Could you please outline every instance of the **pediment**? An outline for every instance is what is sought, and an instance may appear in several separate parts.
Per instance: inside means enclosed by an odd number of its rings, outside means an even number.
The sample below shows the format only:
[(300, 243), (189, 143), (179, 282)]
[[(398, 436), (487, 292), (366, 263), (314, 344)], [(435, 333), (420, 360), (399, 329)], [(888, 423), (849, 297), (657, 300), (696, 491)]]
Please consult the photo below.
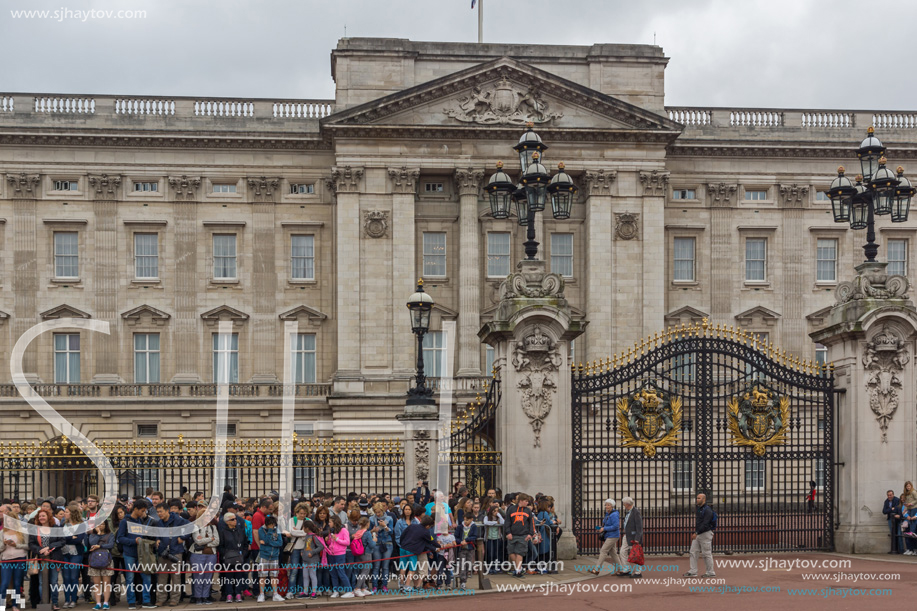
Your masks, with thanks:
[(827, 306), (807, 315), (806, 318), (815, 328), (820, 327), (829, 316), (834, 306)]
[(536, 129), (550, 131), (552, 140), (584, 138), (583, 132), (625, 132), (637, 139), (655, 139), (666, 142), (674, 140), (683, 127), (662, 116), (508, 57), (502, 57), (328, 116), (321, 120), (323, 127), (345, 130), (357, 128), (401, 128), (405, 136), (413, 128), (440, 128), (448, 130), (465, 130), (476, 128), (474, 137), (485, 137), (488, 130), (517, 132), (529, 121), (534, 122)]
[(782, 315), (762, 306), (756, 306), (735, 316), (735, 320), (740, 326), (748, 328), (755, 326), (773, 326)]
[(41, 320), (48, 320), (66, 318), (78, 318), (87, 319), (92, 318), (90, 314), (66, 304), (61, 305), (41, 313), (40, 314)]
[(320, 325), (323, 321), (327, 319), (327, 315), (315, 309), (305, 305), (300, 305), (279, 315), (279, 318), (284, 321), (295, 321), (308, 320), (311, 325), (316, 326)]
[(691, 324), (696, 323), (700, 323), (705, 319), (709, 319), (709, 314), (690, 306), (684, 306), (664, 315), (665, 327), (676, 326), (680, 323)]
[(225, 304), (201, 314), (201, 318), (208, 323), (213, 323), (221, 321), (231, 321), (235, 323), (243, 322), (249, 319), (249, 315)]
[(170, 318), (169, 314), (146, 304), (143, 304), (120, 314), (122, 318), (130, 322), (138, 322), (145, 316), (149, 316), (153, 322), (162, 323)]

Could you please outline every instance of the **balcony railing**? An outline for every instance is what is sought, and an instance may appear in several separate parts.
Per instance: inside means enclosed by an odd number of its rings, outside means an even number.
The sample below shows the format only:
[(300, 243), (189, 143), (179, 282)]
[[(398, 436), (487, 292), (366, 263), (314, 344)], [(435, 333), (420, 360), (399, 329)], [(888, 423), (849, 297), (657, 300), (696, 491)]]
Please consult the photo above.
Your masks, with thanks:
[(873, 126), (881, 130), (908, 130), (917, 129), (917, 112), (896, 111), (808, 109), (785, 109), (706, 107), (666, 107), (668, 118), (689, 127), (703, 128), (750, 127), (767, 129), (776, 128), (786, 128), (843, 130)]
[[(94, 384), (32, 384), (31, 396), (52, 397), (97, 398), (101, 399), (114, 398), (145, 397), (174, 398), (187, 397), (191, 398), (216, 397), (219, 389), (218, 384), (116, 384), (112, 385)], [(282, 397), (284, 393), (284, 386), (280, 384), (229, 384), (228, 388), (230, 397)], [(291, 386), (295, 397), (324, 397), (331, 394), (332, 384), (297, 384)], [(0, 384), (0, 398), (15, 398), (20, 396), (14, 384)]]
[[(454, 392), (459, 391), (483, 391), (486, 382), (488, 385), (492, 379), (490, 376), (477, 376), (473, 377), (461, 377), (457, 378), (447, 377), (426, 377), (426, 386), (432, 389), (436, 392), (441, 392), (447, 390)], [(415, 384), (413, 377), (410, 382), (412, 388)]]

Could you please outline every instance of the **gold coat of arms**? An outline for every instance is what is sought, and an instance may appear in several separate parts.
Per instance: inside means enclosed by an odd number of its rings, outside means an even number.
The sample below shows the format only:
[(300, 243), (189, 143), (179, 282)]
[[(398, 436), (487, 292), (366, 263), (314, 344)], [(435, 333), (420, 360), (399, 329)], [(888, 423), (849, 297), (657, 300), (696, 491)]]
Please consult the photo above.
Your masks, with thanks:
[(657, 447), (672, 446), (677, 443), (682, 421), (682, 400), (678, 397), (670, 397), (658, 389), (647, 387), (629, 398), (625, 397), (618, 400), (617, 405), (619, 434), (620, 432), (623, 447), (641, 447), (648, 458), (655, 456)]
[(789, 427), (789, 398), (781, 396), (761, 385), (756, 385), (746, 392), (732, 397), (727, 405), (728, 415), (728, 425), (733, 438), (733, 445), (753, 447), (754, 455), (763, 456), (767, 446), (783, 444)]

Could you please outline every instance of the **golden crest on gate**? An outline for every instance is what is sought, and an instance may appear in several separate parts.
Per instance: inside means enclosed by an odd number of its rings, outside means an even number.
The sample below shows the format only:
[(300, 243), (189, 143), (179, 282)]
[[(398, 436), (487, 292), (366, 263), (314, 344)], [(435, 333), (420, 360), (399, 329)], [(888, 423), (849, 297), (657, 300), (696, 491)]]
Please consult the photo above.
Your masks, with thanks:
[(682, 421), (682, 400), (678, 397), (670, 397), (657, 388), (647, 387), (632, 396), (619, 399), (617, 403), (618, 427), (623, 447), (641, 447), (648, 458), (655, 456), (657, 447), (672, 446), (677, 443)]
[(746, 392), (733, 396), (727, 405), (728, 424), (734, 445), (752, 447), (755, 455), (764, 456), (767, 446), (784, 444), (789, 425), (790, 418), (788, 397), (782, 396), (760, 384), (752, 387)]

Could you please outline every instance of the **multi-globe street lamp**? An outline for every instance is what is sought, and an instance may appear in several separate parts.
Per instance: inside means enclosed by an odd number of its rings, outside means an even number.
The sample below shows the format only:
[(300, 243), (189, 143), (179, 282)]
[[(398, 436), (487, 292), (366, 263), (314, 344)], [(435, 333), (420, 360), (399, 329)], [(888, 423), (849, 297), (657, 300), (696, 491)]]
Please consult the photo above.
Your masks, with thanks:
[(431, 403), (432, 389), (426, 387), (426, 378), (424, 374), (423, 349), (423, 337), (429, 331), (431, 314), (434, 300), (423, 288), (423, 280), (419, 278), (416, 291), (412, 294), (406, 304), (409, 311), (412, 331), (417, 337), (417, 357), (416, 364), (417, 368), (416, 385), (408, 390), (408, 396), (407, 405), (418, 405)]
[(903, 174), (904, 170), (900, 165), (896, 174), (886, 168), (886, 147), (874, 136), (874, 127), (869, 127), (857, 153), (861, 167), (861, 174), (855, 177), (855, 184), (846, 176), (843, 166), (838, 168), (838, 175), (832, 183), (827, 195), (831, 201), (834, 221), (838, 223), (845, 222), (854, 230), (867, 229), (867, 242), (863, 247), (867, 262), (875, 262), (879, 250), (875, 240), (875, 216), (889, 215), (893, 223), (907, 222), (911, 200), (917, 190)]
[(527, 240), (524, 244), (527, 260), (535, 260), (539, 244), (536, 240), (534, 221), (535, 213), (543, 211), (550, 196), (553, 218), (560, 220), (569, 218), (577, 188), (569, 175), (564, 172), (564, 163), (558, 163), (558, 172), (552, 178), (542, 163), (544, 151), (548, 148), (534, 131), (532, 123), (527, 123), (528, 129), (513, 148), (518, 152), (521, 165), (521, 175), (518, 183), (514, 182), (508, 174), (503, 171), (503, 161), (497, 163), (497, 172), (491, 176), (484, 190), (489, 194), (492, 216), (496, 219), (505, 219), (510, 216), (512, 205), (515, 204), (519, 225), (527, 227)]

